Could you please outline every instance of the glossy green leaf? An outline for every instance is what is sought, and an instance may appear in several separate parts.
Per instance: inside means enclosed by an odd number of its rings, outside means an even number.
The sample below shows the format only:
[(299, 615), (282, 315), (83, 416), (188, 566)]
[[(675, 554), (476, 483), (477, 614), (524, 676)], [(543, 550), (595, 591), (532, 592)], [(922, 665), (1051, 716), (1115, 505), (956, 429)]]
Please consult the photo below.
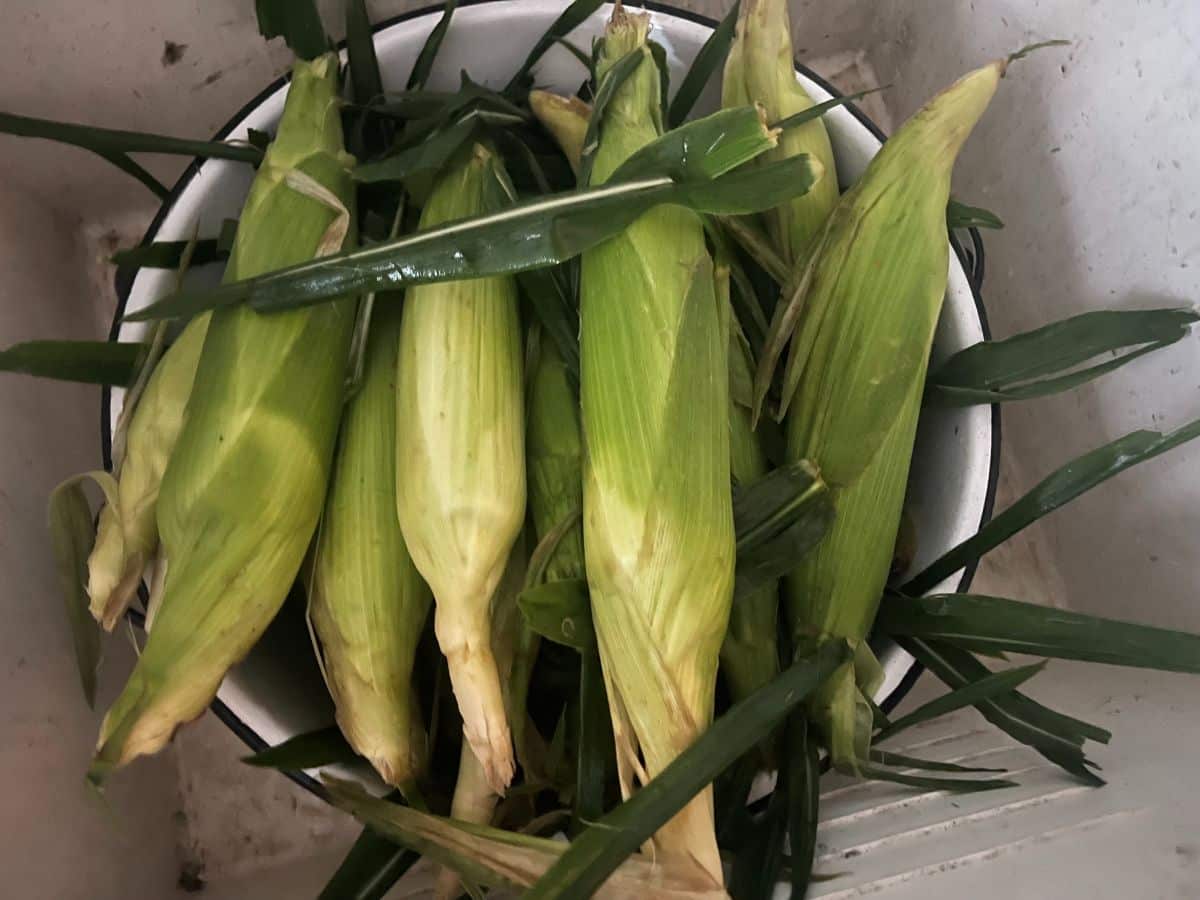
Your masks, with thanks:
[(525, 895), (526, 900), (543, 900), (591, 897), (611, 872), (730, 764), (766, 737), (789, 712), (810, 695), (850, 654), (846, 645), (830, 640), (811, 657), (798, 660), (774, 680), (734, 706), (710, 726), (699, 739), (637, 793), (575, 839), (549, 871)]
[(1151, 459), (1200, 436), (1200, 419), (1167, 434), (1145, 430), (1134, 432), (1077, 458), (1050, 475), (1012, 505), (997, 515), (975, 535), (950, 550), (905, 584), (900, 591), (911, 596), (921, 595), (1032, 523), (1128, 468)]
[(399, 846), (369, 828), (364, 829), (335, 873), (319, 895), (318, 900), (383, 900), (392, 887), (421, 857), (416, 852)]
[(95, 537), (92, 514), (87, 497), (83, 490), (80, 476), (61, 483), (51, 494), (48, 507), (48, 521), (55, 560), (82, 689), (89, 708), (94, 706), (98, 668), (100, 663), (100, 628), (89, 611), (89, 598), (87, 594), (87, 563)]
[(531, 82), (531, 74), (533, 69), (548, 49), (560, 39), (565, 37), (600, 8), (604, 0), (574, 0), (554, 22), (534, 45), (525, 60), (504, 89), (504, 93), (509, 94), (521, 89)]
[(986, 209), (967, 205), (951, 199), (947, 207), (947, 225), (949, 230), (974, 228), (993, 229), (1004, 229), (1004, 224), (998, 216)]
[(269, 40), (281, 36), (289, 48), (301, 59), (311, 60), (330, 50), (330, 42), (325, 32), (314, 0), (254, 0), (259, 30), (263, 37)]
[(198, 141), (146, 133), (109, 129), (0, 112), (0, 133), (51, 140), (91, 151), (139, 180), (161, 197), (167, 193), (167, 189), (126, 154), (133, 153), (151, 153), (227, 159), (257, 164), (262, 158), (262, 151), (252, 146), (218, 141)]
[(575, 823), (577, 832), (589, 827), (603, 816), (605, 809), (605, 794), (615, 763), (615, 752), (610, 715), (599, 655), (594, 646), (581, 654), (579, 718), (579, 733), (576, 768)]
[(806, 715), (799, 713), (790, 717), (786, 735), (788, 750), (786, 756), (787, 774), (786, 785), (789, 796), (788, 821), (790, 840), (789, 879), (793, 898), (805, 898), (812, 879), (819, 820), (820, 782), (820, 761), (817, 737)]
[[(174, 269), (180, 266), (185, 250), (192, 241), (158, 241), (115, 252), (109, 259), (117, 267)], [(190, 261), (191, 267), (222, 261), (228, 259), (237, 225), (236, 219), (224, 219), (218, 238), (196, 239)]]
[[(1107, 736), (1107, 732), (1046, 708), (1014, 690), (979, 702), (976, 707), (985, 719), (1019, 742), (1033, 748), (1047, 759), (1089, 784), (1098, 786), (1104, 783), (1092, 770), (1095, 766), (1086, 756), (1082, 748), (1085, 739), (1099, 733)], [(991, 676), (992, 672), (967, 651), (941, 643), (901, 637), (896, 642), (954, 691)]]
[(1016, 787), (1017, 783), (1007, 779), (970, 779), (915, 775), (898, 772), (870, 762), (860, 762), (859, 767), (862, 777), (933, 791), (947, 791), (953, 793), (970, 793)]
[(775, 469), (757, 482), (734, 488), (734, 517), (737, 540), (737, 561), (735, 573), (735, 598), (748, 596), (760, 587), (792, 570), (800, 558), (823, 538), (833, 521), (834, 511), (831, 494), (813, 466), (805, 460)]
[(596, 645), (592, 622), (586, 581), (579, 579), (552, 582), (527, 589), (518, 597), (518, 604), (526, 622), (533, 631), (548, 639), (580, 651), (594, 650)]
[(701, 47), (670, 105), (668, 120), (670, 128), (675, 128), (686, 120), (697, 100), (715, 73), (723, 67), (734, 38), (741, 0), (737, 0)]
[(415, 62), (406, 86), (410, 90), (423, 88), (429, 76), (458, 4), (457, 0), (446, 0), (443, 6), (443, 14), (426, 40)]
[(315, 731), (300, 734), (277, 745), (243, 758), (243, 762), (252, 766), (277, 769), (287, 771), (297, 771), (353, 762), (360, 758), (350, 746), (335, 725)]
[(813, 106), (773, 123), (770, 127), (785, 130), (798, 127), (823, 116), (831, 110), (851, 103), (871, 94), (884, 90), (889, 86), (885, 86), (867, 89), (848, 95), (836, 97)]
[(361, 164), (355, 167), (352, 173), (355, 180), (362, 183), (370, 183), (402, 181), (415, 177), (435, 175), (473, 135), (479, 126), (479, 119), (475, 116), (466, 116), (453, 125), (421, 142), (396, 154), (377, 161)]
[[(1047, 663), (1043, 662), (994, 673), (925, 703), (915, 710), (895, 720), (876, 734), (873, 741), (880, 742), (906, 729), (970, 706), (975, 706), (1000, 694), (1008, 693), (1043, 670)], [(889, 597), (883, 605), (888, 607), (893, 599)]]
[(877, 626), (880, 632), (946, 642), (977, 652), (1010, 652), (1054, 658), (1185, 673), (1200, 673), (1200, 635), (1114, 620), (1036, 604), (974, 594), (946, 594), (916, 598), (890, 594), (881, 605)]
[(150, 346), (144, 343), (99, 341), (34, 341), (13, 346), (0, 352), (0, 372), (11, 372), (58, 380), (81, 383), (120, 386), (131, 384), (147, 358)]
[(352, 98), (361, 105), (383, 96), (383, 83), (373, 39), (370, 19), (365, 0), (346, 0), (345, 11), (347, 55)]
[(996, 768), (974, 767), (963, 766), (947, 762), (924, 759), (872, 748), (870, 752), (870, 761), (883, 766), (902, 768), (912, 768), (930, 771), (948, 772), (968, 774), (981, 773), (1002, 773), (1007, 770)]
[[(1000, 341), (983, 341), (965, 349), (946, 360), (928, 377), (925, 402), (930, 405), (957, 406), (1034, 398), (1076, 387), (1154, 350), (1169, 346), (1186, 336), (1200, 314), (1189, 308), (1089, 312)], [(1075, 368), (1110, 352), (1120, 355), (1080, 370)]]
[(247, 302), (258, 311), (279, 311), (323, 302), (342, 295), (399, 288), (425, 283), (516, 273), (562, 263), (623, 230), (647, 210), (665, 202), (684, 205), (701, 212), (751, 213), (807, 191), (814, 180), (809, 158), (800, 156), (750, 170), (736, 170), (709, 182), (676, 182), (664, 176), (631, 181), (611, 181), (599, 187), (582, 189), (522, 203), (508, 209), (455, 222), (370, 247), (343, 252), (267, 274), (205, 290), (182, 290), (125, 319), (130, 321), (194, 315), (202, 311)]

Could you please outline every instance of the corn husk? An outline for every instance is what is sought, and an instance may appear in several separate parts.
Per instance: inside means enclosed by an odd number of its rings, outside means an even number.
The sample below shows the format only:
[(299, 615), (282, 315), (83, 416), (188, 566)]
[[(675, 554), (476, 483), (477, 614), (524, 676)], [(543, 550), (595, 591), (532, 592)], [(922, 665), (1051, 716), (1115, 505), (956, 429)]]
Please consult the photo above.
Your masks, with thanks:
[[(727, 107), (758, 103), (764, 108), (768, 121), (774, 123), (811, 108), (815, 103), (796, 79), (787, 0), (741, 0), (735, 38), (726, 61), (722, 89), (722, 104)], [(838, 178), (831, 145), (824, 122), (819, 118), (799, 126), (785, 129), (776, 147), (758, 158), (765, 163), (806, 153), (816, 158), (824, 167), (824, 174), (806, 194), (781, 205), (765, 215), (768, 231), (778, 249), (790, 263), (800, 261), (807, 245), (823, 224), (838, 200)]]
[[(184, 424), (162, 481), (157, 512), (165, 574), (152, 631), (131, 677), (104, 720), (90, 776), (99, 780), (111, 769), (164, 746), (178, 726), (202, 714), (229, 668), (246, 654), (280, 608), (296, 576), (320, 515), (340, 412), (348, 346), (354, 317), (354, 301), (347, 300), (268, 317), (241, 306), (212, 314)], [(352, 191), (339, 116), (336, 55), (295, 64), (283, 119), (252, 185), (231, 255), (228, 278), (245, 278), (305, 260), (340, 247), (348, 235)]]
[[(523, 540), (519, 537), (511, 553), (502, 578), (491, 603), (492, 629), (492, 651), (503, 683), (506, 709), (511, 722), (525, 715), (524, 694), (518, 696), (513, 689), (514, 666), (522, 649), (521, 633), (524, 627), (517, 601), (524, 584), (527, 559)], [(458, 821), (484, 825), (491, 823), (500, 796), (489, 782), (486, 771), (466, 740), (462, 744), (458, 773), (449, 816)], [(436, 878), (435, 895), (439, 900), (453, 900), (461, 894), (461, 878), (453, 869), (443, 868)]]
[(118, 473), (117, 503), (104, 505), (99, 515), (95, 542), (88, 560), (88, 592), (92, 616), (110, 632), (129, 606), (158, 547), (157, 504), (161, 481), (183, 424), (187, 404), (209, 322), (207, 314), (190, 321), (173, 344), (162, 355), (147, 382), (128, 425), (125, 454)]
[[(490, 603), (525, 515), (525, 484), (522, 347), (515, 283), (510, 277), (497, 277), (416, 287), (407, 294), (401, 331), (397, 392), (398, 414), (397, 467), (399, 523), (415, 564), (434, 592), (436, 635), (448, 665), (468, 741), (495, 792), (502, 793), (512, 778), (514, 766), (510, 728), (505, 714), (500, 678), (491, 648)], [(499, 206), (504, 173), (500, 161), (487, 147), (476, 145), (460, 155), (439, 178), (421, 217), (422, 229)]]
[(555, 545), (545, 567), (544, 580), (548, 582), (585, 578), (581, 514), (583, 450), (578, 393), (571, 381), (564, 361), (553, 340), (541, 332), (537, 359), (530, 376), (527, 431), (527, 462), (529, 506), (538, 542), (544, 541), (569, 519), (576, 519)]
[[(734, 541), (729, 473), (727, 319), (714, 291), (713, 269), (698, 216), (682, 207), (660, 207), (643, 216), (625, 232), (583, 255), (581, 278), (581, 405), (586, 446), (584, 488), (584, 542), (593, 616), (610, 705), (622, 791), (627, 795), (650, 779), (696, 739), (711, 721), (718, 655), (727, 625), (733, 585)], [(601, 183), (631, 154), (662, 131), (659, 74), (646, 44), (648, 18), (616, 7), (598, 60), (601, 74), (630, 52), (640, 51), (643, 61), (615, 94), (607, 110), (592, 170), (592, 183)], [(711, 788), (700, 794), (654, 837), (651, 853), (666, 863), (692, 867), (718, 890), (723, 881), (713, 825)]]
[(949, 263), (945, 219), (952, 166), (959, 150), (996, 89), (1004, 65), (996, 63), (969, 74), (924, 107), (886, 143), (858, 184), (844, 195), (818, 239), (805, 277), (804, 313), (793, 339), (785, 380), (789, 456), (814, 461), (835, 491), (836, 518), (828, 536), (786, 581), (787, 605), (797, 650), (833, 637), (848, 638), (858, 653), (825, 687), (812, 706), (837, 766), (854, 771), (869, 749), (871, 710), (866, 698), (877, 686), (880, 673), (866, 642), (889, 571), (901, 514), (929, 353), (945, 290)]
[(370, 761), (385, 782), (407, 792), (423, 770), (427, 753), (425, 733), (412, 680), (418, 641), (433, 598), (409, 556), (396, 515), (396, 368), (402, 305), (396, 296), (377, 303), (372, 316), (360, 388), (346, 408), (316, 551), (309, 610), (322, 655), (324, 673), (336, 706), (338, 724), (352, 747)]
[[(772, 582), (740, 599), (731, 608), (728, 630), (721, 648), (721, 668), (732, 698), (736, 701), (748, 696), (774, 678), (779, 672), (777, 640), (779, 608), (778, 582)], [(728, 352), (730, 378), (729, 409), (730, 460), (733, 479), (737, 484), (751, 484), (766, 475), (769, 469), (768, 460), (751, 422), (750, 391), (753, 375), (753, 365), (750, 349), (732, 313)], [(716, 287), (718, 299), (729, 305), (729, 269), (718, 265)]]
[(588, 120), (591, 110), (590, 105), (576, 97), (568, 97), (541, 90), (532, 90), (529, 95), (529, 104), (536, 118), (550, 133), (562, 150), (573, 172), (578, 176), (581, 153), (586, 136)]

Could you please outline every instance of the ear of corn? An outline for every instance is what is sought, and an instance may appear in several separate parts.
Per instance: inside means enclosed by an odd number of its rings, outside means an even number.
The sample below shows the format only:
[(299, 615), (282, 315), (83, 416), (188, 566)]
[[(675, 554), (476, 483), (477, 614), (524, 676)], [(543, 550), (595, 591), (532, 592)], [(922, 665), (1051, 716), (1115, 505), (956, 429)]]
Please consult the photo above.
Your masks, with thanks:
[[(504, 711), (500, 678), (491, 648), (490, 602), (524, 518), (525, 506), (522, 347), (515, 283), (510, 277), (499, 277), (416, 287), (407, 294), (401, 331), (398, 370), (397, 505), (402, 531), (415, 563), (436, 597), (435, 628), (464, 722), (464, 732), (494, 791), (502, 793), (512, 777), (514, 766), (510, 730)], [(422, 229), (482, 212), (496, 204), (498, 178), (505, 177), (498, 157), (478, 144), (458, 157), (438, 180), (420, 219)]]
[[(530, 378), (527, 433), (527, 463), (529, 504), (535, 530), (539, 543), (570, 518), (579, 517), (582, 509), (582, 460), (583, 454), (578, 395), (555, 343), (542, 332), (537, 360)], [(550, 557), (544, 572), (545, 580), (549, 582), (585, 578), (582, 526), (581, 519), (562, 536)]]
[[(726, 61), (723, 83), (723, 105), (727, 107), (758, 103), (765, 109), (768, 121), (774, 123), (813, 107), (814, 102), (796, 79), (787, 0), (741, 0), (735, 40)], [(791, 262), (800, 260), (806, 247), (838, 201), (838, 182), (832, 149), (824, 121), (818, 118), (799, 126), (786, 129), (781, 136), (777, 147), (764, 153), (760, 159), (767, 162), (807, 153), (817, 159), (824, 168), (824, 174), (805, 195), (780, 205), (765, 215), (768, 229), (777, 247)]]
[(1003, 66), (998, 63), (969, 74), (924, 107), (887, 142), (858, 184), (844, 195), (814, 247), (803, 318), (793, 339), (786, 385), (796, 386), (786, 421), (790, 457), (814, 460), (836, 492), (837, 515), (830, 534), (786, 581), (786, 599), (797, 648), (833, 637), (848, 638), (859, 651), (855, 662), (844, 667), (813, 702), (817, 720), (824, 727), (835, 765), (853, 770), (868, 750), (871, 710), (864, 696), (878, 679), (878, 667), (865, 643), (888, 573), (897, 533), (919, 412), (927, 361), (946, 286), (949, 256), (944, 221), (952, 167), (959, 149), (995, 91)]
[[(727, 627), (733, 582), (734, 546), (729, 470), (727, 342), (700, 219), (686, 208), (662, 207), (639, 218), (629, 230), (583, 255), (581, 281), (581, 401), (585, 441), (584, 540), (593, 614), (612, 716), (623, 792), (632, 792), (635, 778), (645, 783), (692, 743), (711, 721), (718, 654)], [(603, 182), (629, 155), (658, 136), (662, 127), (659, 74), (646, 44), (648, 17), (616, 7), (598, 63), (602, 72), (634, 50), (643, 53), (643, 61), (615, 94), (607, 109), (592, 172), (593, 183)], [(653, 851), (657, 859), (693, 867), (719, 888), (722, 880), (710, 789), (700, 794), (655, 836)]]
[[(166, 572), (163, 594), (150, 637), (126, 686), (104, 720), (91, 774), (94, 780), (136, 756), (161, 749), (178, 726), (198, 716), (210, 702), (227, 670), (247, 653), (283, 603), (300, 566), (321, 511), (340, 410), (348, 343), (354, 316), (353, 301), (344, 301), (269, 317), (240, 306), (212, 314), (185, 420), (162, 481), (157, 512)], [(336, 56), (296, 64), (279, 132), (251, 186), (226, 278), (248, 277), (302, 261), (342, 243), (351, 218), (345, 206), (353, 197), (339, 119)]]
[(372, 763), (386, 782), (407, 791), (425, 767), (425, 734), (412, 681), (417, 644), (433, 598), (407, 552), (396, 515), (396, 367), (402, 307), (399, 298), (386, 298), (374, 307), (360, 388), (346, 408), (318, 540), (310, 597), (310, 616), (320, 643), (327, 682), (336, 705), (338, 724), (352, 747)]
[(110, 632), (135, 596), (143, 574), (158, 548), (157, 502), (162, 478), (183, 424), (186, 407), (209, 322), (208, 314), (190, 321), (173, 344), (163, 354), (151, 374), (129, 424), (124, 458), (118, 474), (117, 503), (105, 505), (99, 515), (95, 544), (88, 560), (88, 591), (92, 615)]

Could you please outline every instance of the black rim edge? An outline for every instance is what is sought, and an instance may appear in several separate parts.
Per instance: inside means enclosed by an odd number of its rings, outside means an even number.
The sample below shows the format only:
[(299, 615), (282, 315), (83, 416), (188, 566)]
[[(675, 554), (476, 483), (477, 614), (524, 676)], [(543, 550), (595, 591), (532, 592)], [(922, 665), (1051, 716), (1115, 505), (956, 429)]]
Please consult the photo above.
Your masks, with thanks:
[[(991, 427), (991, 453), (988, 481), (979, 527), (983, 527), (992, 518), (999, 473), (1001, 416), (999, 404), (992, 404)], [(176, 202), (199, 172), (205, 160), (194, 158), (167, 194), (143, 236), (140, 246), (151, 243)], [(214, 714), (252, 751), (260, 752), (270, 746), (260, 735), (218, 698), (209, 705)], [(273, 81), (240, 108), (213, 136), (212, 140), (223, 140), (249, 115), (291, 79), (286, 73)], [(984, 340), (990, 339), (991, 334), (981, 290), (957, 240), (952, 237), (950, 242), (959, 263), (967, 277)], [(118, 339), (122, 318), (136, 275), (136, 270), (118, 268), (114, 277), (118, 302), (109, 333), (110, 342)], [(106, 469), (111, 470), (111, 388), (103, 385), (101, 393), (101, 422), (102, 460)], [(900, 683), (879, 705), (887, 713), (904, 699), (925, 669), (915, 659)], [(658, 2), (643, 2), (645, 8), (714, 29), (719, 23), (711, 17)], [(407, 21), (440, 12), (442, 4), (435, 4), (385, 19), (371, 27), (373, 35)], [(843, 107), (882, 144), (888, 136), (852, 102)], [(318, 796), (325, 797), (320, 783), (305, 772), (283, 772), (289, 779)], [(802, 63), (794, 62), (796, 70), (834, 97), (843, 96), (831, 84)], [(967, 590), (979, 565), (977, 559), (965, 568), (959, 582), (958, 591)], [(465, 0), (459, 7), (483, 5), (501, 0)], [(983, 245), (977, 230), (971, 229), (972, 243), (981, 250)], [(345, 46), (345, 41), (338, 44), (339, 51)]]

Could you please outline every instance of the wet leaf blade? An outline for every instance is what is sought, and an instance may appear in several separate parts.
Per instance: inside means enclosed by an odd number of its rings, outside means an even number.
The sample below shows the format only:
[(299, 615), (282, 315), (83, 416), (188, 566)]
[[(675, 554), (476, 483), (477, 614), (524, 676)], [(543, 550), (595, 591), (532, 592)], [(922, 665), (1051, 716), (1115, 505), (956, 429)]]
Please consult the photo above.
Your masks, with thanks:
[[(999, 341), (984, 341), (962, 350), (937, 367), (928, 380), (926, 402), (937, 405), (954, 406), (1034, 398), (1073, 388), (1120, 367), (1145, 354), (1171, 345), (1186, 336), (1200, 315), (1189, 307), (1142, 310), (1106, 310), (1089, 312)], [(1110, 352), (1121, 354), (1076, 372), (1071, 370)]]
[(63, 341), (47, 340), (18, 344), (0, 352), (0, 372), (10, 372), (70, 382), (118, 386), (126, 386), (133, 382), (149, 354), (150, 345), (146, 343), (102, 341)]
[(393, 885), (421, 858), (416, 852), (396, 845), (370, 828), (364, 828), (344, 860), (319, 895), (318, 900), (383, 900)]
[(1037, 656), (1173, 672), (1200, 673), (1200, 635), (1154, 627), (1008, 599), (972, 594), (947, 594), (915, 598), (891, 594), (881, 606), (877, 627), (883, 632), (949, 643), (976, 652), (1013, 652)]
[(670, 105), (668, 120), (670, 128), (675, 128), (686, 120), (697, 100), (714, 74), (723, 67), (734, 38), (741, 0), (736, 1), (703, 45), (681, 83), (677, 92)]
[(243, 762), (252, 766), (290, 771), (297, 771), (354, 762), (360, 759), (336, 726), (301, 734), (267, 749), (243, 758)]
[(458, 0), (446, 0), (443, 7), (443, 14), (428, 37), (419, 54), (407, 83), (407, 90), (421, 89), (425, 86), (443, 42), (458, 4)]
[(900, 588), (900, 592), (910, 596), (919, 596), (1039, 519), (1131, 467), (1154, 458), (1180, 445), (1200, 436), (1200, 420), (1196, 420), (1168, 434), (1145, 430), (1131, 433), (1113, 442), (1081, 456), (1057, 470), (981, 528), (977, 534), (953, 548)]
[(636, 794), (578, 837), (538, 882), (525, 895), (526, 900), (589, 898), (619, 864), (739, 757), (763, 740), (780, 721), (850, 657), (848, 646), (830, 640), (811, 657), (799, 660), (768, 684), (740, 702), (715, 721), (698, 740)]
[(895, 720), (875, 734), (874, 742), (881, 742), (911, 727), (971, 706), (975, 706), (998, 695), (1010, 692), (1042, 671), (1047, 663), (1043, 662), (994, 673), (932, 700), (913, 711)]

